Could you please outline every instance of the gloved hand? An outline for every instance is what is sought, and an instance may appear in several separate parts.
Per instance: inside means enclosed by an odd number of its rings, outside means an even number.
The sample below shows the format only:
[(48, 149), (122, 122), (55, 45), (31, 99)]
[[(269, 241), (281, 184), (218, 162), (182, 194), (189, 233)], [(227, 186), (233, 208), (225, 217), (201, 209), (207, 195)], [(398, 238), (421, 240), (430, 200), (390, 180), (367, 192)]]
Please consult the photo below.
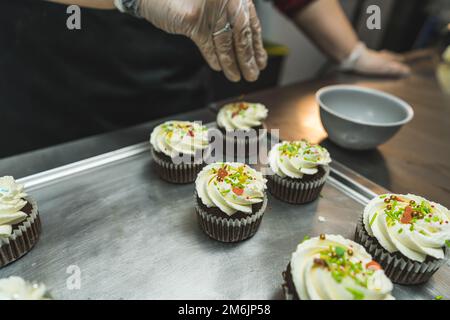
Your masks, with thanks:
[(351, 54), (345, 61), (341, 63), (341, 69), (345, 71), (351, 71), (365, 75), (400, 77), (409, 75), (411, 72), (410, 68), (406, 65), (402, 63), (402, 56), (388, 51), (376, 51), (369, 49), (363, 44), (359, 43), (355, 48)]
[[(139, 0), (138, 7), (139, 14), (158, 28), (170, 33), (184, 35), (193, 40), (199, 48), (211, 68), (217, 71), (223, 71), (226, 77), (232, 81), (240, 81), (241, 75), (248, 81), (254, 81), (258, 79), (261, 70), (265, 68), (267, 63), (267, 54), (263, 47), (260, 23), (252, 0)], [(231, 26), (231, 30), (226, 29), (228, 22)]]

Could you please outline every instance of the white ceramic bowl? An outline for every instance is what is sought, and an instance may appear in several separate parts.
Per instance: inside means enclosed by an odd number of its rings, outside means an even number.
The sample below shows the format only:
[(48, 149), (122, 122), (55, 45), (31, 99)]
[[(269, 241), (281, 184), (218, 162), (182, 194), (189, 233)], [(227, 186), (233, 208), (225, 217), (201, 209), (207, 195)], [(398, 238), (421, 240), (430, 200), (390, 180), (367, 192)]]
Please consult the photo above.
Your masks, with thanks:
[(334, 85), (323, 88), (316, 93), (316, 99), (320, 106), (320, 114), (322, 123), (328, 134), (330, 140), (342, 147), (357, 150), (366, 150), (375, 148), (384, 143), (394, 136), (403, 125), (411, 121), (414, 115), (412, 107), (404, 101), (394, 96), (378, 90), (352, 85)]

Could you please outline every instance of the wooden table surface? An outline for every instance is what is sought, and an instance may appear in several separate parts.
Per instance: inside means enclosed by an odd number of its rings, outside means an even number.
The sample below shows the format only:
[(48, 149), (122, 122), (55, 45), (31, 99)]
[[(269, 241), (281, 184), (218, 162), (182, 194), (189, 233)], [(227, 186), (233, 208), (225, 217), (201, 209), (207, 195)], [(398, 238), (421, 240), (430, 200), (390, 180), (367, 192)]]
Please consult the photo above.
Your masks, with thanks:
[[(450, 207), (450, 96), (442, 91), (435, 77), (435, 71), (438, 61), (437, 56), (418, 59), (410, 63), (414, 71), (413, 76), (403, 79), (385, 79), (361, 77), (341, 74), (327, 77), (322, 80), (309, 81), (250, 95), (245, 98), (266, 104), (270, 111), (267, 123), (268, 128), (279, 128), (282, 139), (288, 140), (305, 138), (328, 148), (332, 157), (373, 181), (396, 193), (415, 193)], [(414, 110), (415, 116), (412, 122), (402, 128), (394, 138), (374, 151), (349, 151), (335, 145), (329, 140), (320, 120), (319, 109), (314, 96), (315, 92), (323, 86), (342, 83), (359, 85), (378, 89), (395, 95), (410, 103)]]

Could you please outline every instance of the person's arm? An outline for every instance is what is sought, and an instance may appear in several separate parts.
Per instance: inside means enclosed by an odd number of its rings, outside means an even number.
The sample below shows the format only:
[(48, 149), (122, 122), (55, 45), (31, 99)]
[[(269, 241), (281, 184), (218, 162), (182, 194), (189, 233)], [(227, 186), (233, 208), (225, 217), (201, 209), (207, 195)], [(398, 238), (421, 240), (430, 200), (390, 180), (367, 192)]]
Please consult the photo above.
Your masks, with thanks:
[(409, 73), (410, 69), (405, 65), (400, 62), (399, 56), (385, 51), (379, 52), (368, 49), (359, 41), (358, 37), (338, 1), (339, 0), (275, 0), (275, 2), (280, 9), (291, 17), (294, 22), (322, 51), (336, 62), (342, 65), (344, 70), (349, 70), (364, 74), (375, 75), (401, 76)]
[[(126, 3), (133, 8), (129, 13), (145, 19), (160, 29), (169, 33), (183, 35), (189, 37), (198, 47), (211, 68), (217, 71), (222, 71), (230, 81), (239, 81), (242, 77), (249, 81), (256, 81), (261, 71), (267, 66), (267, 54), (263, 46), (261, 26), (252, 0), (136, 0)], [(91, 8), (104, 9), (113, 9), (117, 4), (123, 11), (125, 2), (110, 0), (49, 0), (49, 1), (68, 5), (73, 4)]]
[(115, 9), (114, 0), (46, 0), (46, 1), (63, 4), (70, 5), (77, 5), (81, 7), (91, 8), (98, 9)]
[(324, 52), (337, 62), (345, 60), (351, 53), (354, 47), (358, 44), (359, 40), (354, 30), (337, 0), (317, 0), (308, 5), (304, 9), (299, 11), (292, 17), (297, 26), (299, 26), (308, 37), (313, 40), (316, 45)]

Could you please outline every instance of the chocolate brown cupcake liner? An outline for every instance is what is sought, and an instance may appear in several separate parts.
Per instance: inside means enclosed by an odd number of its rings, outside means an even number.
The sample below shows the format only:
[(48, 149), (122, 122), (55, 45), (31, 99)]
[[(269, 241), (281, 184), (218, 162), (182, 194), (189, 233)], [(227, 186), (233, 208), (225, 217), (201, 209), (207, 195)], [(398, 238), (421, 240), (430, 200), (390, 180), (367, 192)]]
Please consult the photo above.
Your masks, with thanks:
[(194, 182), (198, 174), (204, 166), (204, 164), (196, 164), (194, 163), (190, 164), (188, 163), (176, 164), (169, 162), (158, 155), (152, 147), (151, 150), (152, 156), (157, 166), (159, 176), (164, 180), (173, 183), (180, 184), (184, 184)]
[[(411, 285), (420, 284), (428, 281), (431, 277), (440, 267), (446, 263), (446, 259), (435, 259), (423, 262), (414, 261), (403, 256), (399, 258), (399, 253), (391, 253), (384, 249), (374, 237), (370, 236), (364, 226), (363, 220), (363, 216), (361, 216), (358, 221), (355, 234), (355, 241), (361, 244), (366, 249), (368, 253), (372, 255), (372, 258), (382, 266), (386, 275), (396, 284)], [(449, 251), (446, 250), (446, 257)]]
[(262, 206), (258, 212), (244, 219), (233, 219), (231, 218), (227, 219), (215, 216), (205, 211), (200, 205), (198, 201), (200, 201), (195, 192), (195, 208), (200, 226), (205, 233), (210, 237), (216, 240), (229, 243), (243, 241), (253, 236), (258, 230), (266, 208), (268, 199), (266, 195)]
[(28, 197), (24, 199), (32, 205), (32, 212), (24, 221), (20, 223), (18, 227), (14, 228), (12, 234), (8, 237), (4, 238), (0, 238), (0, 268), (5, 266), (19, 259), (32, 249), (36, 242), (38, 241), (41, 230), (41, 224), (39, 216), (37, 204), (33, 199)]
[(329, 175), (330, 171), (329, 166), (323, 166), (325, 173), (321, 178), (311, 181), (303, 181), (300, 179), (296, 180), (286, 179), (274, 174), (265, 176), (268, 181), (267, 183), (269, 191), (272, 195), (280, 200), (293, 204), (302, 204), (314, 201), (318, 198)]
[(290, 300), (288, 301), (294, 300), (298, 300), (296, 296), (297, 296), (291, 289), (289, 283), (288, 277), (290, 277), (290, 264), (289, 264), (286, 270), (282, 272), (283, 281), (284, 281), (281, 287), (282, 287), (283, 294), (285, 298), (285, 300)]

